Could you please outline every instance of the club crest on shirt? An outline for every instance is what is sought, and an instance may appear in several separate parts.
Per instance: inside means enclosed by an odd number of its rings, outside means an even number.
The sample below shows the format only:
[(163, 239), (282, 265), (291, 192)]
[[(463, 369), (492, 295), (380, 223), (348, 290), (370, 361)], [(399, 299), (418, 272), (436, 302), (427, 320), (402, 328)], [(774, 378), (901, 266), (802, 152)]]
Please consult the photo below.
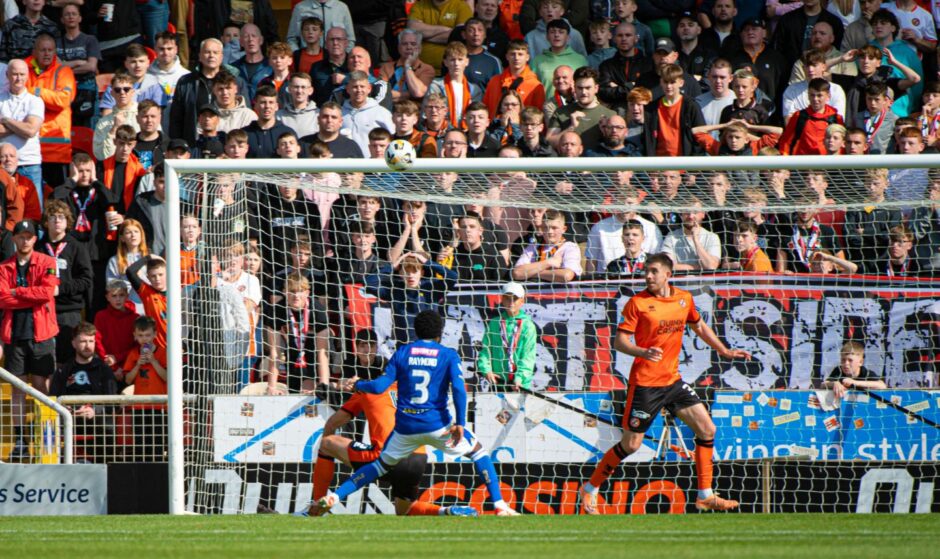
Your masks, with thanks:
[(686, 302), (684, 299), (680, 299), (679, 302), (679, 306), (683, 308), (687, 307), (686, 306)]
[(912, 26), (916, 27), (920, 26), (920, 22), (919, 18), (914, 17), (911, 22), (912, 24)]

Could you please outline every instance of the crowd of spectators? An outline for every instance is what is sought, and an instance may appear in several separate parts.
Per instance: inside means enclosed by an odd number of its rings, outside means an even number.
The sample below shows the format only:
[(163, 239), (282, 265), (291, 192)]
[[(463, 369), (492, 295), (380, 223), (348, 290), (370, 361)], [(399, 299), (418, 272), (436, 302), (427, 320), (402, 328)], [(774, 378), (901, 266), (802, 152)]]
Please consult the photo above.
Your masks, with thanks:
[[(421, 158), (801, 155), (840, 156), (936, 152), (940, 120), (940, 82), (937, 78), (937, 11), (910, 0), (804, 0), (800, 2), (531, 0), (295, 1), (289, 26), (280, 30), (269, 0), (4, 0), (0, 42), (0, 251), (3, 306), (0, 339), (7, 367), (45, 390), (56, 364), (70, 364), (96, 331), (96, 355), (115, 371), (115, 382), (90, 382), (80, 374), (54, 385), (71, 392), (128, 384), (146, 392), (165, 390), (166, 300), (166, 196), (163, 160), (194, 158), (377, 158), (394, 138), (410, 141)], [(211, 187), (188, 179), (181, 185), (183, 284), (192, 288), (187, 311), (217, 317), (222, 346), (219, 383), (237, 386), (259, 369), (271, 392), (311, 390), (333, 377), (335, 344), (330, 320), (343, 284), (358, 283), (393, 306), (393, 339), (403, 343), (411, 337), (408, 317), (427, 309), (441, 309), (443, 294), (457, 282), (569, 282), (589, 276), (639, 276), (647, 254), (666, 252), (680, 271), (861, 273), (884, 276), (932, 276), (940, 266), (940, 170), (874, 169), (852, 175), (778, 170), (755, 173), (504, 173), (473, 185), (448, 172), (435, 177), (436, 187), (474, 201), (466, 206), (397, 199), (395, 177), (369, 177), (371, 193), (360, 196), (244, 181), (237, 175), (216, 177)], [(363, 176), (321, 174), (297, 179), (354, 187)], [(546, 199), (544, 208), (519, 209), (499, 200)], [(571, 202), (593, 202), (598, 211), (570, 211)], [(636, 210), (603, 212), (603, 204), (629, 205)], [(769, 211), (780, 206), (800, 207), (798, 212)]]

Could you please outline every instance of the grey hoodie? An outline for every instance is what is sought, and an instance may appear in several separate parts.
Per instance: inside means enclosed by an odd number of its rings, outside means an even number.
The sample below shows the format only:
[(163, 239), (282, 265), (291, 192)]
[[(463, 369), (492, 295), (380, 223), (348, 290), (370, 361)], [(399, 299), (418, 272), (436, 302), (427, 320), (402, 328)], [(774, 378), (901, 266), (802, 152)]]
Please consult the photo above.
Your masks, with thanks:
[(276, 119), (296, 132), (299, 138), (301, 138), (318, 132), (318, 108), (314, 102), (310, 101), (304, 109), (295, 109), (290, 102), (276, 112)]

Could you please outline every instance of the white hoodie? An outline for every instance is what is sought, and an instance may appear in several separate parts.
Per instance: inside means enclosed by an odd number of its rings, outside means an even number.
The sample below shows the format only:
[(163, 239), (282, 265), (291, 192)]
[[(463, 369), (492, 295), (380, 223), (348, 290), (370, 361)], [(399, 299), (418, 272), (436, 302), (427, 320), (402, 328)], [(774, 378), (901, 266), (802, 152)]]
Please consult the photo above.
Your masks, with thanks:
[(257, 114), (247, 106), (243, 96), (236, 96), (236, 106), (231, 109), (223, 109), (215, 105), (219, 111), (220, 117), (218, 127), (218, 131), (227, 133), (232, 130), (244, 128), (257, 119)]
[(178, 81), (181, 77), (190, 73), (190, 71), (183, 67), (177, 57), (169, 69), (165, 71), (160, 69), (157, 63), (152, 64), (148, 69), (148, 73), (156, 78), (167, 97), (167, 104), (171, 101)]
[(357, 109), (352, 107), (348, 99), (342, 106), (343, 122), (342, 129), (347, 132), (347, 136), (358, 144), (365, 155), (369, 153), (368, 145), (369, 141), (368, 135), (371, 130), (377, 127), (381, 127), (393, 133), (395, 129), (391, 113), (374, 99), (368, 97), (363, 106)]

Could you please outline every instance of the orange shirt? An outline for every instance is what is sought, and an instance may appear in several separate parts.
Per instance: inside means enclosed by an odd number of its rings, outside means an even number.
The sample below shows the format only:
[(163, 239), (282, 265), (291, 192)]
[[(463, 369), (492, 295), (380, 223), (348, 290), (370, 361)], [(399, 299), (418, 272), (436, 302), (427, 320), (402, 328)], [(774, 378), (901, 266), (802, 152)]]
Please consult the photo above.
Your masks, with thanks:
[(143, 283), (139, 289), (138, 294), (144, 307), (145, 315), (153, 319), (156, 323), (156, 333), (155, 344), (160, 348), (165, 349), (167, 346), (166, 338), (167, 326), (166, 320), (167, 314), (167, 309), (166, 294), (156, 290), (148, 284)]
[(670, 385), (681, 379), (678, 371), (679, 357), (682, 346), (682, 340), (686, 325), (698, 322), (701, 318), (694, 304), (692, 296), (689, 292), (670, 286), (672, 292), (669, 297), (656, 297), (645, 290), (634, 295), (627, 303), (623, 311), (623, 320), (618, 328), (622, 332), (633, 333), (636, 345), (642, 348), (657, 347), (661, 348), (663, 353), (661, 361), (656, 363), (640, 358), (635, 358), (631, 371), (629, 384), (650, 387)]
[[(354, 417), (363, 412), (368, 420), (370, 440), (374, 448), (381, 450), (395, 426), (396, 396), (397, 384), (393, 383), (391, 387), (382, 394), (372, 394), (357, 392), (344, 403), (341, 409)], [(424, 453), (423, 447), (414, 452)]]
[(656, 143), (656, 156), (682, 156), (680, 132), (680, 118), (682, 103), (681, 97), (677, 102), (670, 106), (666, 106), (661, 99), (658, 104), (658, 115), (659, 119), (658, 136)]
[[(160, 395), (167, 394), (167, 382), (159, 376), (150, 364), (143, 365), (138, 369), (138, 373), (134, 380), (134, 391), (135, 395)], [(124, 364), (124, 368), (125, 374), (131, 371), (138, 361), (140, 354), (140, 346), (138, 345), (131, 350)], [(154, 350), (154, 356), (163, 368), (166, 369), (167, 358), (165, 349), (158, 346)]]
[(188, 250), (181, 248), (180, 254), (181, 282), (182, 286), (189, 286), (199, 280), (198, 262), (197, 260), (196, 249)]
[(774, 272), (769, 258), (765, 252), (761, 248), (756, 248), (755, 252), (742, 264), (743, 270), (753, 272)]
[(419, 157), (424, 158), (437, 158), (437, 145), (435, 139), (439, 135), (414, 129), (411, 134), (403, 138), (408, 140), (413, 146), (417, 152)]
[(393, 395), (397, 384), (393, 384), (389, 389), (381, 394), (371, 394), (359, 392), (355, 393), (343, 404), (342, 409), (354, 417), (364, 412), (368, 422), (370, 439), (375, 448), (382, 448), (395, 426), (395, 420), (396, 404)]
[(303, 48), (299, 57), (298, 67), (294, 71), (302, 71), (309, 74), (313, 64), (323, 59), (323, 52), (322, 48), (319, 53), (315, 55), (311, 55)]

